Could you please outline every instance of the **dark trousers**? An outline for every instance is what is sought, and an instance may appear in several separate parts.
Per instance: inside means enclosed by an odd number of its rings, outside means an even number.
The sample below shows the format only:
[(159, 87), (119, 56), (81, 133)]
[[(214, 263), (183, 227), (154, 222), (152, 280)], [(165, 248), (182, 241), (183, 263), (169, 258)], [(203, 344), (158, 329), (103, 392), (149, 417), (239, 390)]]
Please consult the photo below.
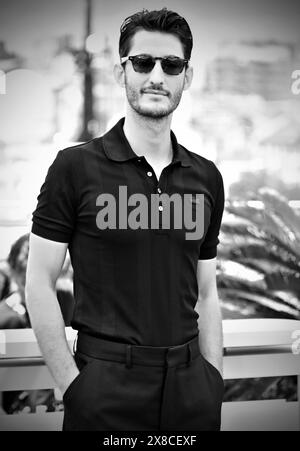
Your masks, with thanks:
[(64, 415), (63, 430), (134, 431), (174, 431), (178, 430), (187, 431), (220, 430), (221, 416), (221, 408), (224, 390), (223, 380), (218, 370), (200, 355), (198, 336), (183, 345), (168, 347), (135, 346), (104, 340), (79, 333), (75, 355), (75, 360), (80, 372), (64, 394)]

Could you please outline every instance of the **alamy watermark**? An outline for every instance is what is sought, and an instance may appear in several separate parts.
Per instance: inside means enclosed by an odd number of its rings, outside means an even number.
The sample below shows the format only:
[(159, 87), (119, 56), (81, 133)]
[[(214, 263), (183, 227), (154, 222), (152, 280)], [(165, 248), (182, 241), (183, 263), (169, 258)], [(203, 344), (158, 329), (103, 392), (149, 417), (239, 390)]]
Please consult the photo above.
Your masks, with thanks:
[[(187, 194), (181, 195), (177, 193), (170, 195), (165, 193), (161, 194), (151, 194), (150, 199), (150, 205), (147, 197), (143, 194), (139, 193), (133, 194), (128, 197), (127, 186), (119, 186), (118, 201), (113, 194), (105, 193), (99, 195), (96, 200), (96, 206), (102, 207), (96, 217), (96, 222), (97, 226), (100, 230), (111, 229), (130, 229), (134, 230), (141, 229), (170, 229), (171, 225), (171, 208), (173, 215), (173, 219), (172, 223), (175, 229), (184, 229), (194, 232), (186, 232), (185, 236), (187, 240), (196, 240), (201, 239), (204, 233), (204, 194)], [(129, 212), (128, 211), (129, 207), (136, 207)]]
[(6, 76), (5, 71), (4, 73), (1, 69), (0, 71), (0, 95), (5, 95), (6, 93)]
[(294, 95), (300, 95), (300, 69), (298, 70), (294, 70), (292, 73), (292, 79), (295, 81), (293, 81), (291, 86), (291, 90)]

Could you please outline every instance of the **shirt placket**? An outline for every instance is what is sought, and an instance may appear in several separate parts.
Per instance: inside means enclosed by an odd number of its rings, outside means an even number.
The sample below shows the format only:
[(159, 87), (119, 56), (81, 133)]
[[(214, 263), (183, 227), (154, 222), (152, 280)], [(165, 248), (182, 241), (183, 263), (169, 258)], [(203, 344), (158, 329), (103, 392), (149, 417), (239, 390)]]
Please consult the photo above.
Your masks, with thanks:
[[(158, 180), (154, 171), (150, 164), (149, 164), (145, 158), (141, 158), (137, 160), (146, 177), (147, 177), (150, 189), (150, 194), (158, 194), (159, 196), (164, 193), (167, 194), (168, 176), (173, 167), (177, 162), (172, 162), (162, 170), (161, 174)], [(154, 207), (158, 209), (158, 227), (154, 229), (154, 234), (169, 234), (170, 230), (162, 228), (163, 220), (162, 220), (164, 208), (163, 202), (159, 198), (158, 204)]]

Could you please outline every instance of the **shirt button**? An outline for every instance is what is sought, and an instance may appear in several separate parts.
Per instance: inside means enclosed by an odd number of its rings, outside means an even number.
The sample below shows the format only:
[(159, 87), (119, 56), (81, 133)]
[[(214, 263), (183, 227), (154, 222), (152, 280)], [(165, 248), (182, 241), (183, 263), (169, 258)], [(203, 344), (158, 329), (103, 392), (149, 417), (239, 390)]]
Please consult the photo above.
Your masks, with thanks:
[(161, 193), (161, 189), (159, 188), (157, 188), (157, 192), (160, 193)]
[(148, 171), (147, 174), (150, 178), (152, 176), (152, 172), (150, 171)]
[(163, 211), (163, 206), (159, 205), (161, 206), (158, 207), (159, 211)]

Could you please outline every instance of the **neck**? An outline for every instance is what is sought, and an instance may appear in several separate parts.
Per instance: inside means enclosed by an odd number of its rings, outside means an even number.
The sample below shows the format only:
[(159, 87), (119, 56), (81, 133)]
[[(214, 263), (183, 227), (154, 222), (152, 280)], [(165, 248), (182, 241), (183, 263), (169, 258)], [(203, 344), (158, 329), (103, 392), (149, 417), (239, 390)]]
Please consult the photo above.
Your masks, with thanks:
[(172, 149), (170, 134), (172, 115), (159, 119), (154, 119), (141, 116), (128, 106), (127, 108), (124, 126), (124, 133), (130, 145), (135, 153), (140, 156), (144, 156), (149, 162), (165, 163), (171, 161), (173, 152)]

